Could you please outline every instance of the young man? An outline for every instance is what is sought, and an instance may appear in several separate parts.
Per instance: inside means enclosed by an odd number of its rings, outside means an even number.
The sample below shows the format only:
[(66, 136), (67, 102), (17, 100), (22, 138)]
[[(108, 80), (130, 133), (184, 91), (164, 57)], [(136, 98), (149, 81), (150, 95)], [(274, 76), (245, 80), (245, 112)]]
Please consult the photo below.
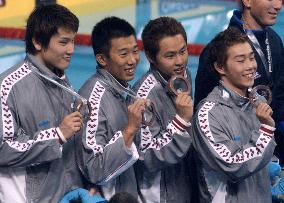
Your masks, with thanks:
[(56, 5), (38, 7), (32, 12), (27, 21), (25, 41), (27, 55), (24, 61), (2, 73), (0, 78), (1, 88), (1, 131), (0, 138), (1, 142), (0, 149), (1, 156), (0, 161), (0, 202), (57, 202), (68, 191), (74, 188), (82, 186), (79, 170), (75, 167), (74, 140), (73, 135), (82, 127), (82, 115), (78, 112), (72, 112), (73, 96), (57, 85), (53, 81), (68, 86), (64, 73), (70, 62), (74, 49), (74, 38), (78, 29), (79, 22), (76, 16), (63, 6)]
[(271, 116), (272, 110), (268, 104), (262, 102), (255, 108), (248, 98), (248, 88), (253, 86), (257, 65), (248, 37), (236, 28), (232, 27), (217, 35), (210, 44), (208, 48), (210, 55), (210, 61), (213, 65), (220, 78), (220, 84), (199, 104), (197, 113), (194, 116), (192, 124), (194, 143), (197, 152), (199, 185), (201, 202), (225, 203), (226, 202), (236, 203), (251, 202), (266, 203), (271, 202), (270, 184), (267, 165), (273, 155), (275, 144), (273, 138), (273, 134), (275, 123)]
[(137, 100), (132, 104), (127, 107), (125, 98), (129, 89), (127, 82), (133, 79), (136, 67), (140, 59), (139, 54), (138, 46), (134, 29), (129, 23), (122, 19), (115, 17), (109, 17), (104, 19), (95, 25), (92, 32), (92, 43), (94, 52), (98, 65), (96, 74), (91, 77), (83, 86), (80, 91), (81, 95), (88, 99), (91, 105), (91, 112), (89, 121), (83, 131), (78, 145), (83, 145), (77, 148), (79, 150), (79, 164), (82, 171), (86, 178), (91, 182), (101, 186), (102, 191), (107, 200), (115, 193), (126, 191), (138, 198), (136, 179), (132, 165), (135, 163), (139, 155), (133, 141), (136, 132), (140, 127), (142, 118), (141, 114), (145, 108), (145, 100)]
[(150, 69), (135, 85), (135, 89), (138, 97), (148, 99), (154, 104), (154, 119), (153, 124), (141, 128), (140, 136), (137, 137), (137, 144), (140, 148), (140, 158), (137, 164), (136, 171), (139, 188), (141, 192), (141, 200), (148, 203), (155, 202), (190, 202), (191, 197), (190, 186), (192, 184), (188, 175), (189, 169), (185, 157), (191, 145), (191, 137), (188, 132), (193, 111), (190, 93), (179, 93), (176, 97), (170, 89), (168, 81), (174, 75), (178, 75), (185, 76), (186, 80), (191, 84), (190, 74), (187, 69), (188, 56), (187, 45), (187, 39), (185, 31), (181, 24), (173, 18), (167, 17), (161, 17), (149, 22), (145, 27), (142, 33), (142, 37), (146, 56), (150, 63)]
[[(275, 137), (277, 144), (276, 153), (282, 164), (284, 161), (284, 116), (284, 69), (284, 52), (283, 43), (281, 39), (270, 26), (274, 25), (282, 6), (282, 0), (240, 0), (242, 11), (235, 10), (230, 22), (229, 27), (235, 27), (248, 35), (250, 39), (257, 63), (257, 72), (256, 72), (254, 85), (269, 85), (273, 93), (273, 100), (271, 105), (274, 113), (273, 116), (277, 125), (277, 130), (275, 133)], [(195, 106), (212, 91), (214, 87), (218, 85), (218, 75), (210, 70), (208, 58), (208, 48), (205, 48), (200, 56), (199, 65), (195, 82), (195, 88), (194, 106)]]

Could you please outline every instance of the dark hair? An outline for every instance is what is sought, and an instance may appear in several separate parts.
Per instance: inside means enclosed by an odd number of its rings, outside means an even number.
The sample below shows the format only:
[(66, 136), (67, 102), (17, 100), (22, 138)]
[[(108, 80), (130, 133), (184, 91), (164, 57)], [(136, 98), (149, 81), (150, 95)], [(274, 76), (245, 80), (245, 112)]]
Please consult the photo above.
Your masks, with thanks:
[(103, 54), (108, 57), (111, 46), (111, 40), (115, 38), (126, 37), (128, 37), (132, 35), (136, 38), (136, 33), (133, 27), (125, 20), (117, 17), (111, 16), (113, 17), (109, 17), (105, 18), (96, 24), (93, 29), (92, 34), (92, 45), (94, 53), (94, 55), (101, 54)]
[(209, 56), (208, 58), (211, 69), (215, 71), (214, 67), (214, 63), (218, 63), (217, 64), (222, 66), (226, 65), (226, 62), (228, 58), (228, 49), (233, 46), (237, 44), (244, 43), (249, 43), (249, 40), (245, 33), (241, 32), (238, 28), (232, 27), (230, 27), (224, 31), (219, 33), (209, 44), (208, 46), (209, 52)]
[(186, 43), (187, 43), (187, 38), (186, 33), (181, 23), (179, 22), (175, 19), (171, 17), (159, 17), (159, 18), (152, 20), (150, 20), (143, 30), (142, 34), (142, 38), (145, 52), (146, 52), (149, 57), (154, 60), (156, 59), (156, 56), (159, 51), (159, 44), (160, 40), (164, 38), (164, 37), (173, 36), (180, 34), (182, 35)]
[(57, 4), (51, 5), (43, 5), (35, 8), (28, 18), (27, 22), (25, 40), (26, 48), (26, 52), (32, 54), (36, 54), (36, 49), (33, 44), (33, 38), (36, 42), (40, 43), (43, 48), (47, 48), (49, 44), (51, 37), (57, 33), (59, 28), (64, 28), (76, 32), (78, 31), (79, 21), (77, 17), (65, 7)]
[(129, 193), (125, 192), (120, 192), (118, 193), (117, 193), (113, 196), (112, 197), (109, 201), (109, 203), (138, 203), (138, 200), (133, 196)]

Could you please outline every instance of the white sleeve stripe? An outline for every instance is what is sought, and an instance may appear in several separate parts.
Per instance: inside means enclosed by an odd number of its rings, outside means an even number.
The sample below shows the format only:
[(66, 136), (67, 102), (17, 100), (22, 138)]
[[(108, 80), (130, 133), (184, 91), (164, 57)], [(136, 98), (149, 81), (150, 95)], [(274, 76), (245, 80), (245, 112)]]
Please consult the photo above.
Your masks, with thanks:
[(269, 143), (271, 139), (271, 137), (267, 135), (260, 131), (260, 135), (256, 143), (256, 147), (251, 147), (244, 150), (243, 153), (237, 153), (233, 155), (232, 155), (230, 150), (228, 149), (226, 145), (218, 143), (215, 143), (215, 141), (210, 128), (209, 119), (209, 112), (213, 107), (216, 104), (212, 102), (206, 102), (201, 108), (198, 113), (198, 123), (200, 127), (201, 130), (208, 140), (211, 146), (224, 161), (228, 163), (242, 163), (247, 161), (253, 158), (261, 156), (261, 155)]
[(90, 117), (86, 125), (86, 143), (89, 148), (92, 149), (95, 155), (103, 153), (103, 148), (102, 146), (97, 144), (96, 141), (96, 137), (95, 137), (98, 125), (98, 120), (100, 103), (103, 95), (105, 91), (105, 88), (97, 81), (94, 86), (89, 98), (89, 100), (91, 107), (91, 112)]
[[(166, 130), (161, 137), (157, 138), (153, 138), (152, 134), (148, 126), (144, 128), (141, 128), (141, 142), (140, 147), (142, 150), (142, 152), (146, 152), (146, 150), (152, 148), (158, 150), (170, 143), (172, 141), (172, 137), (174, 133), (182, 134), (184, 130), (176, 121), (172, 121), (172, 122), (168, 124)], [(141, 98), (147, 98), (149, 94), (154, 87), (157, 83), (157, 81), (153, 75), (149, 74), (140, 87), (137, 92), (137, 96)]]
[(149, 74), (140, 87), (137, 92), (137, 96), (140, 98), (146, 99), (154, 86), (156, 85), (157, 81), (153, 75), (151, 74)]
[(46, 130), (40, 131), (36, 139), (34, 140), (30, 140), (25, 143), (21, 143), (17, 141), (6, 140), (5, 143), (7, 143), (10, 147), (22, 152), (27, 151), (36, 143), (38, 142), (50, 140), (56, 139), (57, 141), (59, 138), (56, 129), (57, 128), (51, 128)]
[(148, 126), (145, 128), (141, 128), (141, 143), (140, 145), (141, 151), (145, 153), (148, 149), (152, 149), (161, 150), (162, 148), (170, 143), (171, 143), (174, 134), (176, 133), (182, 135), (180, 134), (188, 133), (185, 131), (181, 131), (180, 129), (175, 126), (173, 122), (170, 122), (167, 127), (165, 131), (160, 137), (156, 138), (154, 138)]
[(23, 65), (3, 79), (3, 80), (1, 84), (0, 94), (1, 102), (3, 133), (3, 142), (7, 143), (10, 147), (19, 151), (23, 152), (28, 150), (36, 143), (42, 141), (50, 140), (54, 139), (58, 139), (57, 133), (55, 128), (51, 128), (46, 130), (40, 131), (36, 139), (34, 140), (30, 140), (24, 143), (21, 143), (17, 141), (13, 141), (14, 135), (14, 125), (11, 111), (7, 103), (8, 97), (14, 85), (25, 77), (31, 73), (31, 71), (28, 67), (27, 63), (23, 63)]
[(30, 73), (32, 71), (28, 68), (26, 63), (23, 64), (23, 65), (6, 77), (3, 80), (1, 84), (1, 88), (0, 92), (2, 116), (3, 134), (3, 141), (13, 139), (14, 135), (14, 125), (11, 111), (7, 103), (8, 97), (13, 86), (22, 79)]
[(98, 127), (99, 113), (100, 103), (102, 98), (105, 91), (105, 89), (102, 84), (98, 81), (97, 81), (91, 93), (89, 100), (91, 107), (91, 114), (86, 126), (86, 143), (88, 147), (92, 150), (95, 156), (103, 153), (103, 149), (107, 146), (114, 143), (119, 137), (123, 137), (121, 131), (116, 132), (109, 142), (103, 147), (103, 146), (96, 143), (96, 132)]

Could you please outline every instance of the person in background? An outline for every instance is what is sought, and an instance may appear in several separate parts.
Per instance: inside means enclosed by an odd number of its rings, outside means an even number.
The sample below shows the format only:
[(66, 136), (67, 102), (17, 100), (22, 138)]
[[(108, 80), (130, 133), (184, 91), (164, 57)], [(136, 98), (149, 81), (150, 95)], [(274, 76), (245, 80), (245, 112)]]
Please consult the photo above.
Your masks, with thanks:
[(249, 38), (237, 28), (231, 27), (226, 30), (218, 34), (212, 41), (208, 47), (210, 64), (214, 67), (220, 78), (219, 86), (215, 87), (213, 90), (198, 106), (192, 122), (194, 146), (197, 152), (197, 158), (200, 198), (200, 202), (224, 203), (226, 202), (237, 203), (250, 202), (267, 203), (271, 202), (271, 196), (269, 175), (267, 166), (271, 159), (276, 145), (273, 138), (275, 127), (275, 123), (272, 117), (272, 109), (267, 103), (259, 101), (255, 103), (250, 101), (248, 97), (248, 89), (253, 85), (255, 75), (257, 71), (257, 65), (251, 45), (249, 43)]
[(39, 202), (43, 203), (58, 202), (66, 192), (83, 185), (82, 178), (75, 162), (74, 141), (74, 135), (83, 125), (82, 115), (71, 108), (74, 102), (73, 95), (60, 87), (60, 85), (70, 89), (68, 82), (64, 72), (69, 65), (74, 51), (74, 39), (78, 29), (79, 22), (77, 17), (66, 8), (60, 5), (38, 6), (30, 15), (27, 21), (25, 41), (27, 55), (25, 59), (0, 75), (1, 93), (0, 111), (2, 115), (0, 125), (0, 202), (15, 202), (19, 203), (32, 202)]

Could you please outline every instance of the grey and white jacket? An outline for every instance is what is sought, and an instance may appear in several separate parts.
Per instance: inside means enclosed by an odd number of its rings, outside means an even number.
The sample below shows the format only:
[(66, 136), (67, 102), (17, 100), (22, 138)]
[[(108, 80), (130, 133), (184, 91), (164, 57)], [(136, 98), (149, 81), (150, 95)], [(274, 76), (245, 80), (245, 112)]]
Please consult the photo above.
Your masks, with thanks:
[(97, 73), (90, 78), (82, 87), (79, 92), (83, 97), (87, 98), (91, 106), (91, 115), (78, 141), (78, 163), (85, 177), (91, 182), (100, 186), (103, 192), (103, 194), (108, 200), (114, 193), (123, 191), (128, 192), (137, 197), (138, 197), (136, 180), (134, 172), (133, 165), (137, 160), (139, 155), (135, 146), (133, 143), (130, 149), (126, 147), (122, 133), (128, 122), (128, 113), (126, 99), (124, 93), (119, 91), (121, 88), (116, 80), (105, 70), (98, 67), (97, 69)]
[[(152, 203), (174, 203), (179, 202), (183, 203), (190, 202), (191, 195), (190, 164), (190, 159), (188, 160), (190, 153), (186, 156), (191, 145), (192, 139), (188, 132), (190, 128), (187, 123), (177, 116), (175, 106), (175, 98), (174, 94), (170, 92), (167, 82), (162, 77), (155, 69), (152, 68), (135, 84), (134, 89), (138, 97), (150, 99), (154, 106), (155, 112), (155, 118), (153, 124), (147, 127), (142, 127), (140, 132), (136, 138), (136, 146), (139, 146), (139, 152), (140, 156), (139, 160), (135, 165), (135, 169), (140, 192), (140, 197), (143, 202)], [(190, 74), (188, 72), (187, 78), (191, 84)]]
[(248, 202), (267, 203), (271, 202), (270, 183), (268, 174), (267, 165), (273, 155), (275, 144), (273, 137), (274, 128), (260, 123), (257, 117), (254, 109), (248, 98), (242, 97), (236, 93), (226, 88), (221, 84), (215, 88), (200, 104), (192, 122), (194, 143), (197, 153), (199, 170), (198, 171), (200, 198), (200, 202), (227, 203), (241, 203)]
[(83, 187), (79, 170), (76, 166), (74, 149), (75, 140), (72, 138), (62, 146), (59, 142), (58, 134), (56, 129), (66, 115), (72, 112), (71, 104), (73, 103), (73, 99), (71, 95), (48, 81), (37, 74), (31, 69), (31, 65), (39, 72), (64, 84), (66, 81), (60, 79), (52, 72), (47, 68), (41, 64), (31, 55), (27, 55), (26, 59), (22, 62), (2, 73), (0, 77), (1, 89), (1, 96), (0, 149), (0, 202), (40, 202), (44, 203), (53, 202), (58, 202), (66, 192), (78, 187)]

